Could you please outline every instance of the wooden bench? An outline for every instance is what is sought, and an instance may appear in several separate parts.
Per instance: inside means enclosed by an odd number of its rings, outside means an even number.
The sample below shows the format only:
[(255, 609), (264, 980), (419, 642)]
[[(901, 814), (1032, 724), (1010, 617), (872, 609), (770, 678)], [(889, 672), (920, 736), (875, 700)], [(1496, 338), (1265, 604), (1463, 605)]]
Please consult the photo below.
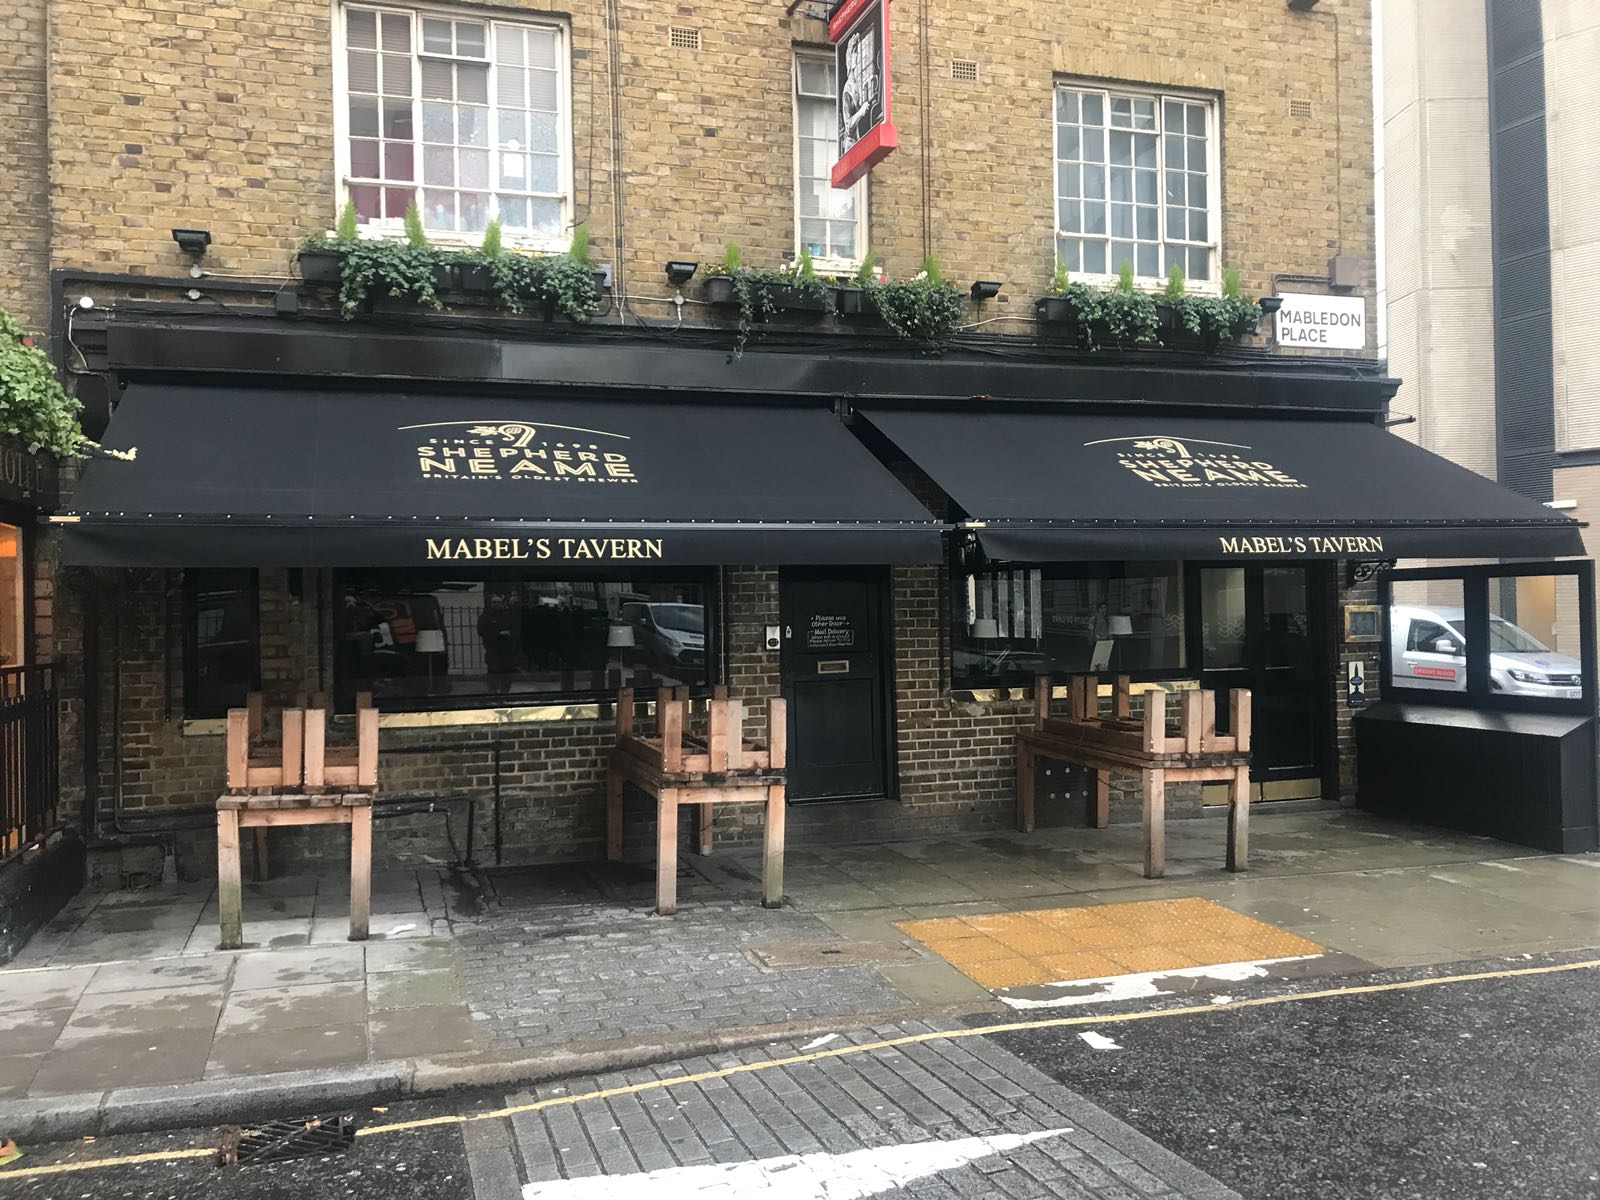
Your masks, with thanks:
[(764, 906), (777, 908), (782, 902), (786, 773), (786, 709), (782, 698), (768, 701), (768, 744), (764, 747), (743, 741), (743, 701), (729, 700), (721, 687), (709, 702), (704, 739), (694, 737), (686, 727), (690, 708), (686, 693), (663, 689), (657, 694), (655, 735), (646, 737), (634, 732), (634, 692), (628, 688), (619, 690), (617, 704), (617, 742), (610, 755), (607, 777), (607, 854), (612, 861), (622, 858), (624, 785), (631, 782), (657, 802), (656, 912), (664, 917), (677, 911), (678, 808), (689, 804), (697, 807), (699, 853), (710, 854), (714, 806), (721, 804), (762, 804), (765, 808), (762, 884)]
[(1017, 828), (1028, 833), (1035, 828), (1035, 790), (1038, 759), (1047, 758), (1084, 766), (1096, 772), (1090, 819), (1095, 828), (1105, 828), (1109, 820), (1109, 775), (1115, 771), (1141, 778), (1146, 878), (1161, 878), (1165, 868), (1164, 809), (1166, 783), (1179, 781), (1224, 782), (1230, 784), (1226, 863), (1229, 871), (1243, 871), (1247, 867), (1251, 717), (1249, 690), (1237, 689), (1228, 694), (1231, 733), (1219, 734), (1216, 727), (1217, 693), (1202, 687), (1180, 693), (1177, 729), (1167, 727), (1168, 693), (1162, 690), (1145, 691), (1143, 720), (1132, 719), (1130, 677), (1116, 677), (1109, 714), (1100, 714), (1098, 678), (1075, 675), (1068, 680), (1068, 711), (1065, 717), (1051, 716), (1052, 681), (1042, 676), (1035, 681), (1035, 723), (1017, 736)]
[(228, 711), (226, 725), (227, 792), (217, 800), (218, 901), (222, 948), (235, 950), (243, 945), (240, 852), (241, 829), (254, 829), (257, 879), (267, 877), (267, 833), (273, 826), (343, 824), (351, 827), (350, 938), (358, 941), (368, 935), (370, 906), (372, 796), (377, 787), (378, 715), (367, 692), (357, 697), (355, 742), (327, 746), (325, 699), (315, 707), (286, 707), (281, 716), (279, 746), (265, 745), (259, 693), (251, 696), (247, 707)]

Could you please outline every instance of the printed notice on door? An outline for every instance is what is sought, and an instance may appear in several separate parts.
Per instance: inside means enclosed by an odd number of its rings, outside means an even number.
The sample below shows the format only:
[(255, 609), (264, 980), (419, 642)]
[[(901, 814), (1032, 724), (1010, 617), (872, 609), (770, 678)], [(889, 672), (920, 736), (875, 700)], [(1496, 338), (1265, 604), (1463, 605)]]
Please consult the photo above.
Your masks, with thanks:
[(849, 616), (839, 614), (817, 613), (812, 615), (806, 633), (806, 649), (811, 650), (835, 650), (855, 647), (855, 632)]

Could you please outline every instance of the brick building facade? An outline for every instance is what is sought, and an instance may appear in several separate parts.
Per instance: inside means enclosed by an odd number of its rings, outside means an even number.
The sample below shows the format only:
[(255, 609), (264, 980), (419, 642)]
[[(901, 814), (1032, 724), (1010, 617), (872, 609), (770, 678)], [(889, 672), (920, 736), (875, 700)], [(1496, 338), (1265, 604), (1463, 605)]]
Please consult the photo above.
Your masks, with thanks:
[[(1300, 406), (1378, 424), (1392, 389), (1374, 345), (1343, 353), (1277, 347), (1266, 330), (1218, 353), (1065, 349), (1041, 337), (1033, 312), (1061, 254), (1080, 255), (1081, 278), (1109, 277), (1120, 238), (1146, 244), (1145, 217), (1188, 246), (1194, 288), (1213, 292), (1225, 266), (1238, 269), (1246, 293), (1330, 292), (1332, 259), (1370, 280), (1374, 262), (1370, 11), (1364, 0), (1325, 0), (1308, 14), (1272, 4), (1245, 14), (1222, 5), (1084, 3), (1065, 13), (1020, 0), (981, 11), (901, 2), (890, 11), (897, 148), (856, 196), (854, 258), (870, 245), (891, 277), (907, 278), (931, 254), (953, 280), (1003, 280), (999, 297), (967, 305), (968, 325), (940, 359), (839, 319), (773, 323), (742, 357), (731, 355), (731, 317), (662, 277), (667, 259), (714, 264), (732, 241), (749, 264), (775, 268), (811, 239), (805, 192), (802, 65), (831, 63), (823, 7), (722, 0), (667, 10), (616, 0), (549, 10), (528, 4), (328, 4), (323, 0), (25, 0), (20, 16), (0, 19), (0, 115), (25, 135), (1, 146), (0, 301), (50, 333), (57, 360), (86, 398), (167, 386), (429, 390), (443, 414), (522, 380), (530, 395), (691, 400), (702, 394), (839, 409), (962, 374), (943, 403), (1152, 401), (1174, 412), (1203, 392), (1216, 411)], [(224, 778), (217, 715), (196, 712), (194, 575), (213, 562), (64, 569), (54, 634), (35, 647), (62, 667), (64, 799), (101, 830), (176, 836), (187, 873), (208, 870), (207, 812)], [(381, 775), (387, 797), (452, 812), (449, 837), (510, 861), (594, 856), (604, 835), (601, 766), (613, 725), (598, 688), (519, 703), (400, 704), (384, 714)], [(885, 566), (888, 783), (843, 816), (835, 805), (797, 810), (791, 830), (802, 841), (1001, 827), (1012, 819), (1015, 732), (1031, 711), (1021, 692), (956, 678), (956, 560)], [(581, 222), (609, 276), (608, 311), (582, 327), (509, 320), (464, 303), (437, 317), (382, 307), (340, 325), (327, 293), (296, 284), (294, 250), (354, 198), (369, 229), (398, 234), (397, 198), (418, 197), (436, 243), (474, 245), (492, 205), (519, 249), (558, 249)], [(312, 562), (262, 563), (251, 592), (253, 673), (269, 707), (337, 687), (349, 574)], [(1343, 561), (1304, 564), (1294, 621), (1317, 673), (1299, 687), (1317, 746), (1297, 778), (1262, 780), (1261, 797), (1351, 803), (1354, 754), (1340, 682), (1346, 660), (1377, 653), (1340, 645), (1335, 615), (1348, 592)], [(768, 632), (785, 624), (783, 571), (740, 556), (718, 566), (713, 582), (715, 680), (754, 703), (789, 685)], [(379, 856), (410, 860), (449, 853), (439, 810), (384, 821)], [(1198, 647), (1200, 568), (1192, 561), (1149, 609)], [(1057, 775), (1041, 795), (1047, 819), (1075, 820), (1081, 784)], [(921, 475), (913, 488), (940, 522), (954, 509), (942, 487)], [(207, 230), (211, 245), (195, 260), (172, 239), (175, 228)], [(855, 363), (834, 380), (803, 382), (807, 360)], [(1194, 676), (1199, 664), (1151, 663), (1150, 678)], [(872, 452), (903, 477), (914, 467), (869, 437)], [(1070, 578), (1123, 580), (1115, 562)], [(1115, 192), (1119, 137), (1126, 146), (1125, 196)], [(721, 836), (752, 832), (730, 816)]]

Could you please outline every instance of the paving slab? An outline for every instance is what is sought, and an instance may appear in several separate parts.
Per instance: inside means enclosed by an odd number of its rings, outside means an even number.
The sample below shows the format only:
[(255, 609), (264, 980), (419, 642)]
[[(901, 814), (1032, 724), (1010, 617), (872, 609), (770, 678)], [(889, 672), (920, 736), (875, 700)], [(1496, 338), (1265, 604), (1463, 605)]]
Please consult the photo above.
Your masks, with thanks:
[(232, 990), (215, 1030), (219, 1041), (265, 1032), (361, 1022), (366, 1016), (365, 980), (273, 987), (252, 991)]
[(157, 993), (142, 991), (86, 994), (79, 1002), (60, 1034), (57, 1044), (62, 1046), (81, 1041), (95, 1041), (114, 1035), (148, 1036), (159, 1039), (173, 1034), (197, 1031), (209, 1036), (216, 1026), (225, 996), (225, 985), (217, 984), (166, 988)]
[(369, 976), (367, 988), (369, 1010), (374, 1011), (462, 1004), (464, 994), (460, 972), (452, 967), (384, 972)]
[(76, 966), (67, 968), (48, 968), (0, 971), (0, 1008), (48, 1008), (74, 1005), (92, 980), (97, 968), (93, 966)]
[(366, 948), (366, 966), (369, 976), (394, 971), (438, 969), (456, 967), (461, 961), (460, 949), (453, 940), (415, 939), (371, 943)]
[(233, 955), (219, 954), (201, 959), (185, 958), (110, 964), (97, 968), (85, 992), (90, 995), (112, 992), (151, 990), (198, 985), (220, 985), (226, 983), (233, 968)]
[(335, 947), (318, 947), (293, 950), (239, 954), (232, 987), (240, 991), (256, 990), (264, 988), (359, 980), (364, 978), (364, 949), (358, 942)]
[(225, 1075), (251, 1075), (259, 1073), (366, 1064), (368, 1060), (367, 1030), (364, 1021), (273, 1029), (268, 1033), (233, 1032), (220, 1035), (202, 1068), (207, 1079)]
[(481, 1045), (476, 1024), (464, 1005), (440, 1005), (428, 1007), (416, 1007), (372, 1012), (368, 1024), (373, 1055), (377, 1060), (410, 1058), (470, 1052)]
[(45, 1051), (52, 1047), (73, 1011), (73, 1006), (49, 1008), (22, 1007), (0, 1010), (0, 1047), (5, 1055), (21, 1055)]
[(29, 1089), (29, 1096), (100, 1091), (118, 1087), (179, 1082), (200, 1078), (211, 1050), (213, 1029), (203, 1028), (82, 1038), (60, 1043), (43, 1057)]

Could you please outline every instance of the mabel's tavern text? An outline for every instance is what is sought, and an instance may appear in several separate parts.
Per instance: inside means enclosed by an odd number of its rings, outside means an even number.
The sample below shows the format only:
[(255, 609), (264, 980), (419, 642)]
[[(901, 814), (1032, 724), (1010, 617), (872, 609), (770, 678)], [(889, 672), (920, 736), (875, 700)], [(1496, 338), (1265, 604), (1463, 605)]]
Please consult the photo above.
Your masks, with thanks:
[(587, 537), (502, 537), (426, 538), (426, 558), (430, 561), (616, 561), (659, 560), (663, 557), (663, 538)]

